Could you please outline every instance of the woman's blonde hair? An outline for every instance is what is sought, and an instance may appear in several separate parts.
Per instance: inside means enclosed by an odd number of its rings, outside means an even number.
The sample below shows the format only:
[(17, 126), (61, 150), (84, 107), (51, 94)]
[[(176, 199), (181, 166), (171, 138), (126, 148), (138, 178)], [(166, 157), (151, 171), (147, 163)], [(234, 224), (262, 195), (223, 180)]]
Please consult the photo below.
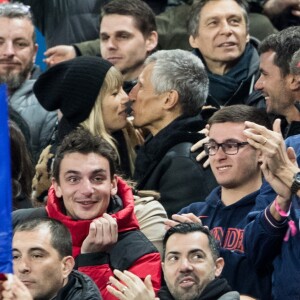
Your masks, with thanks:
[[(94, 135), (100, 136), (108, 142), (115, 150), (117, 154), (119, 163), (121, 161), (119, 153), (117, 149), (117, 142), (106, 129), (104, 123), (103, 118), (103, 114), (102, 103), (104, 98), (108, 93), (112, 93), (116, 90), (118, 90), (122, 87), (123, 79), (121, 74), (115, 67), (111, 67), (107, 73), (99, 94), (96, 101), (94, 106), (88, 118), (79, 125), (90, 132)], [(135, 142), (130, 139), (127, 130), (127, 125), (126, 128), (122, 129), (125, 138), (130, 166), (131, 173), (133, 174), (134, 166), (135, 155), (134, 146), (136, 145)]]

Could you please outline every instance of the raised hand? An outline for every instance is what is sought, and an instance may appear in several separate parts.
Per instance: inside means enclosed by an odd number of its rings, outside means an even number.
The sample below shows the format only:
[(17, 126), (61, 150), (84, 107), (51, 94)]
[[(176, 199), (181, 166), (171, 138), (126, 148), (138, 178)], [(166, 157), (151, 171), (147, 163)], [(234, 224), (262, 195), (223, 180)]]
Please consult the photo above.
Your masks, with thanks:
[(106, 213), (104, 213), (103, 216), (95, 220), (90, 224), (90, 228), (89, 233), (82, 245), (81, 249), (81, 253), (105, 252), (109, 251), (112, 246), (117, 242), (118, 238), (118, 226), (116, 220)]

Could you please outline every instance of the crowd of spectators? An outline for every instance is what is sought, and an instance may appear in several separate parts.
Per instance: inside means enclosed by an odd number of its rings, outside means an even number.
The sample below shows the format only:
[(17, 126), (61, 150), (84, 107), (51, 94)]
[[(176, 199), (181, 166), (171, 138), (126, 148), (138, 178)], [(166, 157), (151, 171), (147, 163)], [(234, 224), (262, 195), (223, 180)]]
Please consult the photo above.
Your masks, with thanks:
[[(300, 0), (101, 0), (17, 0), (0, 0), (0, 85), (6, 85), (9, 110), (11, 165), (13, 239), (12, 243), (14, 275), (0, 281), (0, 300), (19, 300), (102, 299), (107, 300), (236, 300), (292, 300), (300, 298), (299, 281), (300, 257), (300, 168)], [(37, 47), (36, 28), (44, 35), (46, 44), (45, 61), (47, 69), (43, 72), (36, 63)]]

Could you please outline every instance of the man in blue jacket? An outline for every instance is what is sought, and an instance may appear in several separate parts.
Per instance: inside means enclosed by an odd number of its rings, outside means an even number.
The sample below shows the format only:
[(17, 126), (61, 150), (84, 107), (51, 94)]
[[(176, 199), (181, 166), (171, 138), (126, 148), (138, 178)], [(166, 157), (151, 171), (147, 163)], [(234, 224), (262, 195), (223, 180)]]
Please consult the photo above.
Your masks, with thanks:
[(291, 161), (296, 159), (295, 152), (289, 147), (286, 151), (286, 145), (293, 147), (297, 154), (297, 162), (300, 163), (300, 135), (295, 135), (287, 139), (285, 144), (280, 131), (280, 122), (276, 120), (274, 124), (274, 132), (267, 129), (254, 123), (248, 124), (249, 128), (246, 133), (249, 139), (249, 143), (258, 149), (263, 153), (262, 167), (263, 173), (266, 179), (278, 195), (271, 200), (275, 200), (256, 216), (255, 220), (246, 227), (244, 237), (245, 253), (258, 272), (263, 272), (268, 268), (273, 267), (272, 299), (277, 300), (281, 299), (292, 300), (300, 298), (300, 291), (299, 287), (300, 273), (299, 274), (300, 264), (299, 260), (300, 252), (299, 216), (300, 208), (300, 170), (298, 166)]
[[(262, 177), (260, 167), (261, 153), (247, 143), (247, 139), (243, 132), (245, 128), (244, 121), (253, 120), (259, 124), (270, 127), (266, 113), (259, 109), (244, 105), (234, 105), (222, 109), (215, 113), (209, 120), (209, 141), (203, 147), (209, 156), (211, 168), (219, 185), (210, 193), (205, 202), (196, 202), (181, 210), (178, 215), (173, 215), (173, 219), (178, 222), (192, 221), (201, 222), (210, 229), (223, 248), (222, 253), (226, 263), (222, 273), (233, 289), (243, 294), (268, 300), (268, 290), (269, 278), (257, 278), (253, 267), (249, 264), (244, 255), (243, 240), (244, 229), (247, 223), (247, 215), (254, 208), (262, 183)], [(174, 223), (170, 219), (167, 223), (173, 227)], [(233, 256), (233, 252), (239, 254)], [(272, 195), (270, 201), (274, 199)]]

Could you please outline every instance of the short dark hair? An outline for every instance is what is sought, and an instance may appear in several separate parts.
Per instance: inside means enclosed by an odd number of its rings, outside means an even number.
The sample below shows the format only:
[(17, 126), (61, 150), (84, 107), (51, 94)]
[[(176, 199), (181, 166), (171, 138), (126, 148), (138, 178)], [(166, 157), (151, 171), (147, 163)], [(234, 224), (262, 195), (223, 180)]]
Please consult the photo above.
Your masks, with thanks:
[(40, 228), (45, 227), (49, 228), (50, 234), (50, 242), (52, 246), (58, 253), (61, 259), (67, 256), (72, 256), (72, 238), (68, 228), (59, 221), (51, 218), (43, 217), (45, 218), (36, 218), (28, 219), (18, 224), (14, 229), (14, 234), (17, 232), (24, 232), (33, 231)]
[(101, 137), (92, 135), (89, 131), (81, 128), (80, 128), (73, 131), (64, 138), (61, 144), (57, 149), (53, 165), (53, 170), (52, 174), (55, 180), (59, 183), (59, 177), (61, 161), (62, 161), (66, 154), (74, 153), (78, 153), (85, 154), (94, 153), (99, 155), (107, 159), (109, 163), (111, 178), (112, 180), (116, 170), (117, 154), (110, 144)]
[(33, 29), (33, 33), (32, 38), (34, 45), (36, 42), (36, 34), (34, 28), (33, 21), (33, 17), (29, 6), (19, 2), (15, 2), (13, 3), (4, 3), (0, 4), (0, 17), (3, 17), (11, 19), (19, 18), (20, 19), (26, 19), (32, 23)]
[(103, 6), (101, 10), (100, 21), (103, 17), (107, 15), (116, 14), (130, 16), (134, 18), (136, 27), (140, 30), (144, 37), (148, 37), (152, 31), (156, 31), (156, 26), (155, 15), (151, 8), (148, 5), (148, 4), (141, 0), (114, 0)]
[(276, 66), (279, 67), (282, 76), (284, 77), (290, 74), (290, 65), (293, 55), (296, 51), (300, 49), (300, 26), (293, 26), (285, 29), (277, 33), (272, 34), (266, 37), (261, 43), (258, 49), (260, 55), (269, 51), (275, 52), (274, 60), (273, 61)]
[(209, 242), (209, 246), (212, 254), (213, 259), (215, 260), (220, 257), (220, 245), (219, 243), (210, 232), (208, 228), (204, 226), (199, 223), (181, 223), (171, 228), (166, 232), (166, 233), (163, 240), (163, 255), (162, 260), (164, 261), (165, 260), (166, 250), (166, 245), (169, 238), (174, 234), (188, 234), (194, 232), (200, 232), (204, 233), (207, 237)]
[(242, 104), (237, 104), (239, 105), (235, 105), (224, 107), (217, 111), (209, 118), (208, 123), (210, 126), (213, 124), (229, 122), (238, 123), (243, 123), (246, 121), (250, 121), (266, 127), (266, 128), (271, 129), (272, 125), (267, 114), (265, 110), (250, 106)]
[[(190, 35), (194, 37), (194, 38), (198, 36), (199, 30), (198, 32), (200, 19), (200, 14), (203, 8), (208, 2), (214, 1), (216, 0), (196, 0), (198, 1), (194, 1), (190, 9), (190, 12), (187, 25), (188, 33)], [(249, 25), (249, 20), (248, 15), (249, 9), (248, 4), (246, 0), (233, 0), (240, 6), (243, 11), (244, 16), (246, 24), (248, 31)]]

